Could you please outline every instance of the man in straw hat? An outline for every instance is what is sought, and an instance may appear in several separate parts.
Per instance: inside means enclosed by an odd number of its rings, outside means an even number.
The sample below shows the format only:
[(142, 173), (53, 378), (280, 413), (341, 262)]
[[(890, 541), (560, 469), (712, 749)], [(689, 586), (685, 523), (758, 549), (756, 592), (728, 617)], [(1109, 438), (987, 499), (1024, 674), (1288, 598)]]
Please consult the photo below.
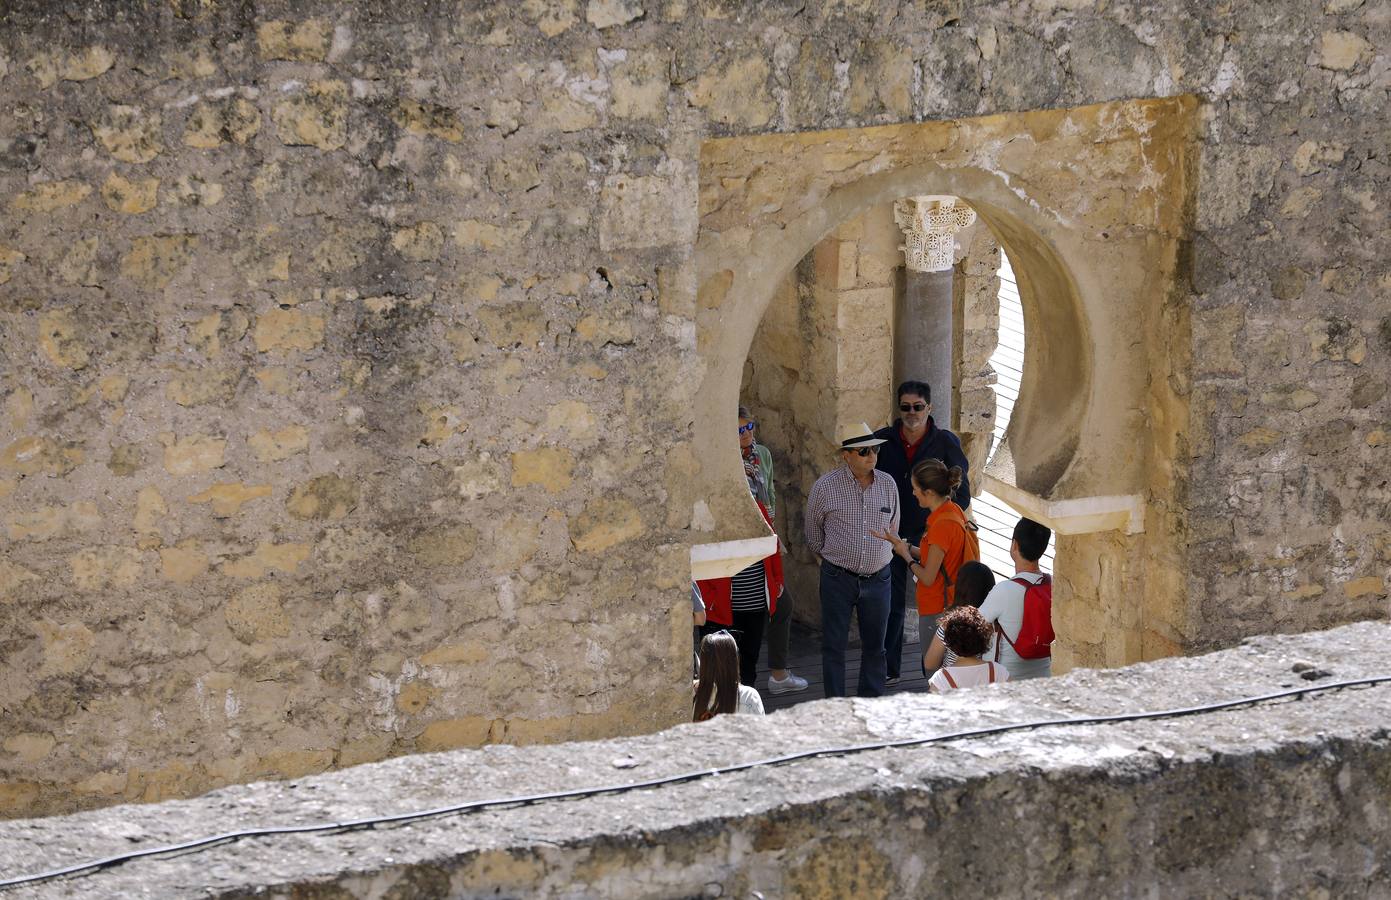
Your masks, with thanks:
[(841, 429), (839, 449), (843, 465), (818, 479), (812, 489), (805, 508), (805, 535), (809, 546), (820, 562), (820, 596), (822, 615), (822, 656), (825, 697), (846, 696), (845, 661), (851, 612), (857, 614), (862, 650), (857, 692), (860, 696), (879, 696), (884, 693), (886, 677), (884, 643), (890, 608), (890, 563), (893, 547), (873, 535), (886, 529), (896, 534), (900, 519), (899, 497), (893, 477), (875, 468), (880, 444), (886, 443), (863, 422)]

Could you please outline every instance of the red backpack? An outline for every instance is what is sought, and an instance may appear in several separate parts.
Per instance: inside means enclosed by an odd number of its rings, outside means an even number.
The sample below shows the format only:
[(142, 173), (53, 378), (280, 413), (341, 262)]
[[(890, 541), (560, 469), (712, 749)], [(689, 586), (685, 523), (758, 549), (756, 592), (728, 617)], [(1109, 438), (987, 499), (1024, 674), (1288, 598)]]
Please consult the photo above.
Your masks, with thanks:
[[(1025, 588), (1021, 626), (1017, 638), (1011, 641), (997, 621), (996, 632), (1006, 640), (1021, 659), (1031, 660), (1051, 657), (1051, 644), (1055, 638), (1051, 620), (1052, 587), (1050, 575), (1044, 574), (1041, 581), (1036, 584), (1027, 579), (1018, 577), (1011, 579)], [(1001, 648), (997, 640), (996, 661), (1000, 658)]]

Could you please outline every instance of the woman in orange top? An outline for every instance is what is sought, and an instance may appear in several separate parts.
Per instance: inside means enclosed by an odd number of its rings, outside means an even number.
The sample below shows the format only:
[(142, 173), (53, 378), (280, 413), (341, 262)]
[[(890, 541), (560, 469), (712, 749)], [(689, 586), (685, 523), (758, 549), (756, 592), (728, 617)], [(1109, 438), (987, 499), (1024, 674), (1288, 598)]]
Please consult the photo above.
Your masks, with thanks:
[(962, 480), (962, 469), (957, 466), (948, 467), (938, 459), (927, 459), (915, 466), (912, 472), (913, 493), (919, 504), (929, 511), (926, 530), (919, 547), (912, 547), (897, 535), (880, 532), (875, 535), (893, 544), (894, 552), (908, 563), (910, 573), (917, 578), (916, 598), (920, 623), (919, 635), (930, 639), (944, 610), (953, 604), (956, 576), (963, 562), (979, 558), (979, 547), (960, 507), (950, 499)]

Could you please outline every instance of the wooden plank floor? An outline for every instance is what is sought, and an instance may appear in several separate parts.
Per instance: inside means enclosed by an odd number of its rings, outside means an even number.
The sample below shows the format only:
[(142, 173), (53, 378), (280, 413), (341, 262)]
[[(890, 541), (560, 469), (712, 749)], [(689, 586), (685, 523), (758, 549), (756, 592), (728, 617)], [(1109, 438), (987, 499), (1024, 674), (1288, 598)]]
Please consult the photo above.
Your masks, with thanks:
[[(825, 697), (824, 690), (819, 634), (794, 626), (790, 642), (789, 663), (794, 674), (806, 679), (810, 683), (807, 690), (797, 693), (769, 694), (767, 687), (768, 669), (766, 647), (760, 658), (759, 676), (756, 684), (768, 712)], [(927, 692), (927, 683), (921, 672), (921, 650), (918, 642), (904, 645), (902, 678), (899, 683), (888, 687), (886, 694), (908, 692)], [(851, 647), (846, 654), (846, 685), (850, 695), (854, 696), (859, 673), (860, 651), (859, 647)]]

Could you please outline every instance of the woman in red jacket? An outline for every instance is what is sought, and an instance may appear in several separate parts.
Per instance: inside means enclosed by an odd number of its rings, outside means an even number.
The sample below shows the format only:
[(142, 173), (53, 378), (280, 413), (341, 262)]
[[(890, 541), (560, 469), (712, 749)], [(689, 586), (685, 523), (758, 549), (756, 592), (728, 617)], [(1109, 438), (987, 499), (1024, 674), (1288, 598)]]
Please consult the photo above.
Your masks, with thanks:
[[(738, 647), (741, 684), (752, 687), (755, 683), (759, 657), (766, 623), (783, 591), (783, 571), (780, 553), (776, 553), (753, 564), (731, 577), (702, 580), (697, 583), (706, 608), (707, 623), (699, 629), (702, 636), (726, 630), (732, 634)], [(772, 524), (765, 508), (759, 502), (759, 508), (771, 528)]]

